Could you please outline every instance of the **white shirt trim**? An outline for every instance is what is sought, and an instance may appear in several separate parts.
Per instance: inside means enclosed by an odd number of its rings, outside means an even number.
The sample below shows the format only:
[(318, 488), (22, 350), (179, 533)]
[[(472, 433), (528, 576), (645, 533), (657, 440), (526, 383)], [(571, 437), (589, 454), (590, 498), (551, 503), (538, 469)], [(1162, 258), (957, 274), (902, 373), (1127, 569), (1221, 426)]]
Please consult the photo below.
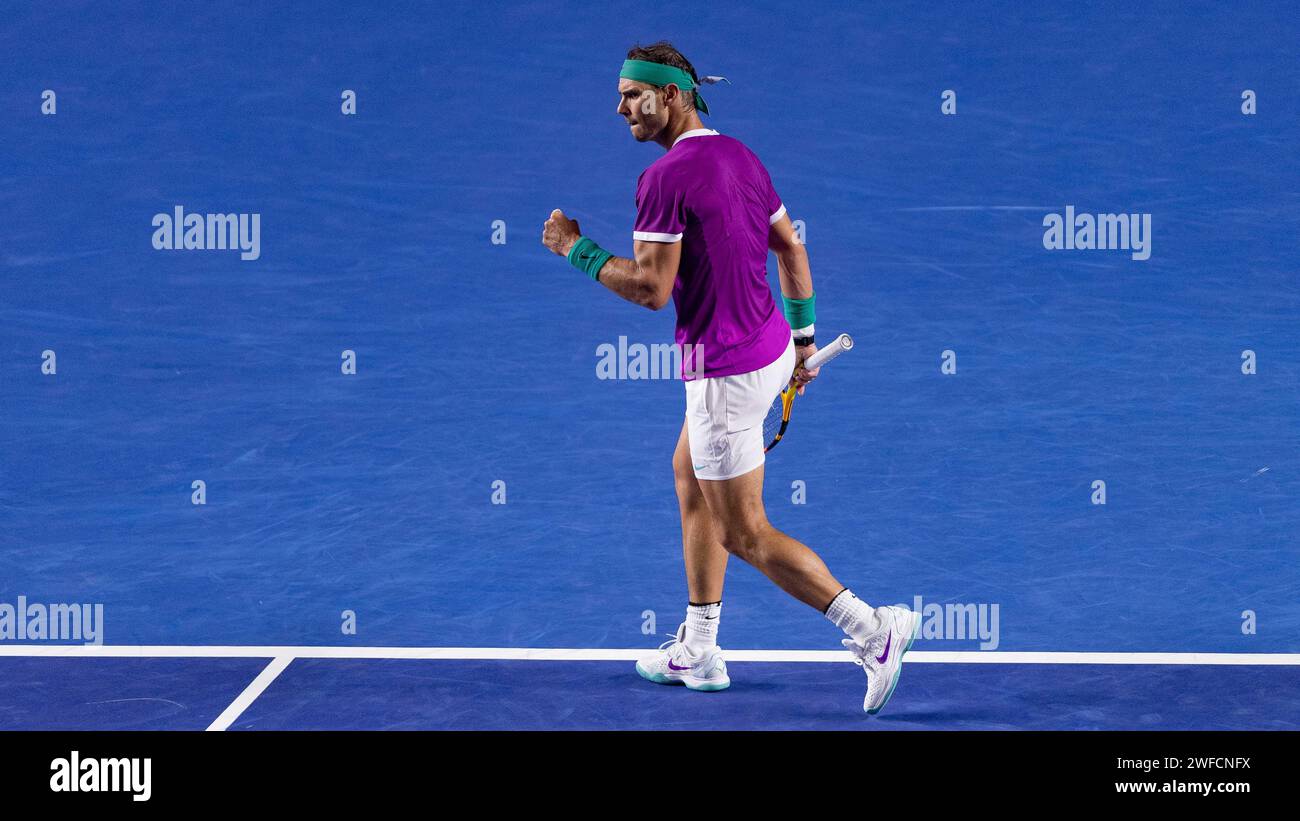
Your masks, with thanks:
[(773, 225), (778, 221), (786, 214), (786, 209), (783, 203), (782, 203), (777, 211), (769, 217), (769, 224)]
[(673, 146), (682, 140), (687, 138), (703, 136), (719, 135), (719, 131), (706, 128), (700, 128), (687, 131), (679, 135), (674, 141)]
[(674, 243), (679, 241), (684, 237), (682, 233), (673, 234), (637, 231), (633, 231), (633, 240), (668, 243)]

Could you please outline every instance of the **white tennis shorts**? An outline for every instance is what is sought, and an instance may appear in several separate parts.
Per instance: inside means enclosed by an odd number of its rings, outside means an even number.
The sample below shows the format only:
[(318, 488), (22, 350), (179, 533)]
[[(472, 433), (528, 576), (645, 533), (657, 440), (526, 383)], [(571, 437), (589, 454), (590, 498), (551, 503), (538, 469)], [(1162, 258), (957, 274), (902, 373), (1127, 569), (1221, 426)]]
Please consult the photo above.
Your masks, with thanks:
[(748, 473), (764, 463), (763, 421), (774, 399), (788, 383), (794, 371), (796, 356), (792, 340), (784, 353), (772, 363), (755, 371), (727, 376), (696, 379), (685, 382), (687, 435), (695, 477), (704, 480), (725, 480)]

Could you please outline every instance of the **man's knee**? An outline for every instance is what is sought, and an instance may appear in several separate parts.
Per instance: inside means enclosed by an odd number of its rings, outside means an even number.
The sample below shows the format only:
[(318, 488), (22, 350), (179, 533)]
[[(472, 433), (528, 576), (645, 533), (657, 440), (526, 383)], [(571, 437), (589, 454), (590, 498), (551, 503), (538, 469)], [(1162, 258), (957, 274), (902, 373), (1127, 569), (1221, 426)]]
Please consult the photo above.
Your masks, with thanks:
[(768, 526), (765, 520), (758, 519), (724, 524), (722, 528), (720, 541), (725, 549), (731, 554), (752, 564), (756, 562), (759, 556), (764, 534)]

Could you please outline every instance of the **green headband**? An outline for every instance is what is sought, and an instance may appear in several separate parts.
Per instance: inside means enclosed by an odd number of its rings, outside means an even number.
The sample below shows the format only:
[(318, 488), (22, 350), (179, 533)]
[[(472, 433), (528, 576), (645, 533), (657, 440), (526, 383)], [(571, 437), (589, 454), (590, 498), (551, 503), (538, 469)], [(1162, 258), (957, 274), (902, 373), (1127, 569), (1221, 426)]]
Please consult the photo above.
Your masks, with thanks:
[(709, 109), (697, 90), (697, 85), (688, 72), (673, 66), (647, 61), (628, 59), (624, 62), (619, 78), (648, 83), (660, 87), (675, 84), (684, 91), (694, 91), (694, 103), (697, 110), (705, 114), (709, 114)]

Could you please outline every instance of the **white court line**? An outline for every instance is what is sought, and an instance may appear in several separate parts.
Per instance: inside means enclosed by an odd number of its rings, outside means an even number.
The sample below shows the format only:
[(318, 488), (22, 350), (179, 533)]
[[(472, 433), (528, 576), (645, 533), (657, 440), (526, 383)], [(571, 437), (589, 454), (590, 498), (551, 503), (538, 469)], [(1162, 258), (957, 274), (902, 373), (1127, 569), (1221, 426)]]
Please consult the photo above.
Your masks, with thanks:
[[(149, 646), (16, 645), (0, 644), (0, 657), (265, 658), (287, 661), (294, 659), (402, 659), (447, 660), (586, 661), (625, 661), (639, 659), (653, 648), (594, 649), (483, 647), (353, 647), (325, 646)], [(1300, 653), (1232, 653), (921, 651), (909, 652), (908, 663), (1171, 665), (1300, 665)], [(847, 662), (851, 658), (845, 650), (726, 650), (727, 661), (746, 662)]]
[(206, 730), (211, 731), (225, 731), (267, 688), (294, 659), (289, 656), (276, 656), (261, 672)]

